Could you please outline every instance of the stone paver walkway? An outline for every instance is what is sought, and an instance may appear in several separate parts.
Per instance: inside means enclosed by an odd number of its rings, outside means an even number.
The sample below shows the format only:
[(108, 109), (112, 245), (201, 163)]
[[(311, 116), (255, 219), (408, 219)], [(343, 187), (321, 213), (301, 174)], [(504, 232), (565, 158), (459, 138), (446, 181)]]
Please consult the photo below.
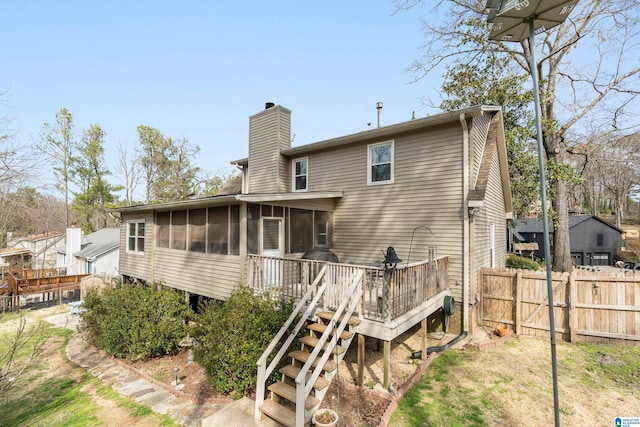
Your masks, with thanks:
[(111, 386), (113, 390), (151, 408), (155, 412), (168, 415), (181, 425), (190, 426), (200, 426), (204, 419), (221, 409), (226, 405), (209, 403), (196, 403), (184, 397), (178, 397), (164, 388), (144, 378), (132, 371), (118, 364), (111, 357), (87, 344), (81, 334), (76, 334), (70, 340), (66, 350), (67, 357), (73, 362), (84, 368), (94, 376)]
[[(66, 356), (73, 362), (84, 368), (93, 375), (109, 385), (117, 392), (149, 407), (157, 413), (168, 415), (182, 426), (222, 426), (226, 427), (247, 426), (277, 426), (278, 424), (268, 420), (258, 421), (253, 418), (253, 411), (254, 401), (247, 398), (228, 404), (212, 403), (198, 403), (184, 397), (178, 397), (165, 388), (145, 378), (134, 370), (125, 368), (119, 364), (111, 357), (87, 344), (82, 334), (78, 333), (71, 338), (66, 348)], [(44, 318), (48, 322), (61, 327), (66, 327), (72, 330), (78, 331), (78, 317), (64, 313)]]

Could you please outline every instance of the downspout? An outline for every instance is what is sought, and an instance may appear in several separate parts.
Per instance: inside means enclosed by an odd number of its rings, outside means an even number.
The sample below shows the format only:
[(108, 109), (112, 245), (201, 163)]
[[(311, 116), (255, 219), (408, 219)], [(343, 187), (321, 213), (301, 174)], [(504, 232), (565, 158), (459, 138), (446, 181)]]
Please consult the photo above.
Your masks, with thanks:
[[(469, 180), (469, 141), (468, 128), (464, 113), (460, 113), (460, 121), (463, 131), (463, 278), (462, 306), (463, 326), (463, 330), (460, 334), (444, 345), (429, 347), (425, 350), (427, 355), (436, 352), (441, 352), (446, 350), (463, 339), (468, 335), (469, 325), (468, 300), (468, 296), (470, 285), (470, 256), (469, 252), (470, 244), (470, 218), (468, 206)], [(453, 315), (455, 304), (452, 297), (445, 297), (443, 307), (444, 315), (447, 316)], [(422, 351), (412, 353), (412, 358), (421, 358)]]
[(461, 112), (460, 117), (460, 121), (463, 131), (462, 135), (463, 139), (463, 279), (462, 304), (463, 326), (463, 332), (467, 332), (469, 329), (468, 296), (470, 285), (470, 256), (469, 252), (470, 246), (470, 225), (468, 200), (469, 190), (469, 133), (467, 124), (465, 114)]

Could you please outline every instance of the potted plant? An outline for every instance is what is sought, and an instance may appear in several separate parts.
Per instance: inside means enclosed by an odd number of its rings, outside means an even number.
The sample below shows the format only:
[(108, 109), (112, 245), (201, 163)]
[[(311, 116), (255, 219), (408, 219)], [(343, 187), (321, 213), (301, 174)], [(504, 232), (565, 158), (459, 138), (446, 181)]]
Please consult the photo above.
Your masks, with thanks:
[(318, 427), (333, 427), (337, 425), (338, 419), (338, 414), (334, 410), (328, 409), (318, 409), (314, 414), (312, 418), (313, 424)]

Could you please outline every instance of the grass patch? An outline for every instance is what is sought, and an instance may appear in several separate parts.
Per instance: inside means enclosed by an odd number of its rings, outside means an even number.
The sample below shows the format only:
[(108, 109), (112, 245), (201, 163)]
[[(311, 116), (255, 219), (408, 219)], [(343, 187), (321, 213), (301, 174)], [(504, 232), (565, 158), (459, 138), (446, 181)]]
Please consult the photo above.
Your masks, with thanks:
[(55, 426), (63, 425), (70, 426), (93, 425), (99, 424), (99, 420), (93, 416), (95, 408), (89, 395), (79, 393), (80, 386), (73, 380), (65, 380), (56, 379), (50, 380), (31, 390), (27, 395), (11, 399), (0, 408), (0, 418), (8, 425)]
[[(124, 413), (133, 418), (144, 417), (146, 421), (162, 426), (173, 426), (177, 425), (169, 416), (157, 414), (147, 407), (120, 395), (91, 375), (66, 360), (65, 347), (74, 331), (52, 326), (46, 323), (33, 339), (46, 341), (44, 352), (16, 380), (14, 385), (6, 393), (0, 393), (0, 425), (15, 426), (36, 426), (40, 427), (67, 426), (108, 425), (98, 414), (103, 408), (99, 407), (93, 395), (84, 391), (83, 387), (87, 385), (101, 398), (115, 402), (116, 406), (122, 409)], [(4, 349), (14, 333), (8, 332), (0, 334), (0, 350)], [(18, 364), (30, 355), (27, 348), (19, 352), (17, 359)], [(51, 357), (57, 358), (56, 376), (51, 375)], [(60, 367), (60, 356), (65, 366)]]
[(577, 350), (584, 361), (584, 369), (591, 374), (587, 378), (587, 382), (600, 383), (599, 386), (608, 385), (613, 385), (637, 390), (640, 389), (640, 348), (638, 347), (580, 343), (576, 346)]
[(475, 426), (479, 427), (489, 425), (483, 414), (483, 409), (490, 409), (492, 405), (490, 399), (485, 398), (476, 390), (449, 383), (450, 376), (453, 371), (461, 369), (470, 354), (459, 350), (448, 350), (437, 357), (431, 364), (423, 376), (408, 392), (399, 403), (398, 408), (392, 416), (391, 425), (414, 426)]
[[(537, 340), (522, 341), (514, 339), (495, 349), (483, 352), (453, 349), (448, 350), (434, 359), (421, 378), (398, 403), (398, 407), (391, 418), (390, 426), (472, 426), (507, 425), (546, 425), (553, 417), (550, 405), (552, 398), (551, 374), (546, 344), (543, 348)], [(558, 365), (560, 384), (566, 388), (579, 385), (580, 396), (561, 394), (560, 416), (565, 420), (584, 421), (583, 412), (604, 389), (610, 392), (607, 396), (609, 403), (604, 407), (594, 410), (593, 414), (605, 414), (612, 419), (611, 412), (620, 413), (628, 403), (634, 403), (640, 388), (640, 347), (583, 343), (577, 344), (561, 343), (558, 347)], [(633, 400), (615, 399), (617, 395), (631, 396)], [(527, 407), (525, 415), (520, 408)], [(588, 400), (579, 400), (584, 395)]]

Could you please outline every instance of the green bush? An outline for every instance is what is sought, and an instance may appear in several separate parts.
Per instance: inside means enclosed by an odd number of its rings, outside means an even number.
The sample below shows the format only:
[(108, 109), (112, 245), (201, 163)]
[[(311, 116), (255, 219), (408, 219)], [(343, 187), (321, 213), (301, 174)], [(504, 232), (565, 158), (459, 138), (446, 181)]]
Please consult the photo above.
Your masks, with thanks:
[(182, 295), (171, 289), (160, 290), (158, 283), (147, 288), (134, 285), (123, 285), (114, 289), (107, 289), (101, 292), (91, 290), (85, 298), (84, 306), (87, 310), (83, 315), (89, 341), (115, 357), (136, 360), (170, 353), (176, 350), (178, 342), (187, 335), (187, 324), (193, 314)]
[[(230, 395), (234, 398), (249, 395), (255, 391), (257, 376), (257, 362), (266, 348), (294, 309), (294, 303), (272, 298), (268, 294), (256, 295), (247, 287), (241, 287), (228, 298), (226, 302), (210, 302), (201, 307), (200, 313), (196, 315), (197, 327), (193, 330), (196, 343), (194, 354), (199, 364), (205, 368), (209, 380), (213, 387), (220, 392)], [(277, 379), (278, 373), (275, 369), (272, 379)]]
[(520, 256), (514, 255), (510, 255), (506, 261), (506, 266), (509, 268), (519, 269), (534, 270), (538, 270), (540, 266), (537, 262), (528, 258)]

